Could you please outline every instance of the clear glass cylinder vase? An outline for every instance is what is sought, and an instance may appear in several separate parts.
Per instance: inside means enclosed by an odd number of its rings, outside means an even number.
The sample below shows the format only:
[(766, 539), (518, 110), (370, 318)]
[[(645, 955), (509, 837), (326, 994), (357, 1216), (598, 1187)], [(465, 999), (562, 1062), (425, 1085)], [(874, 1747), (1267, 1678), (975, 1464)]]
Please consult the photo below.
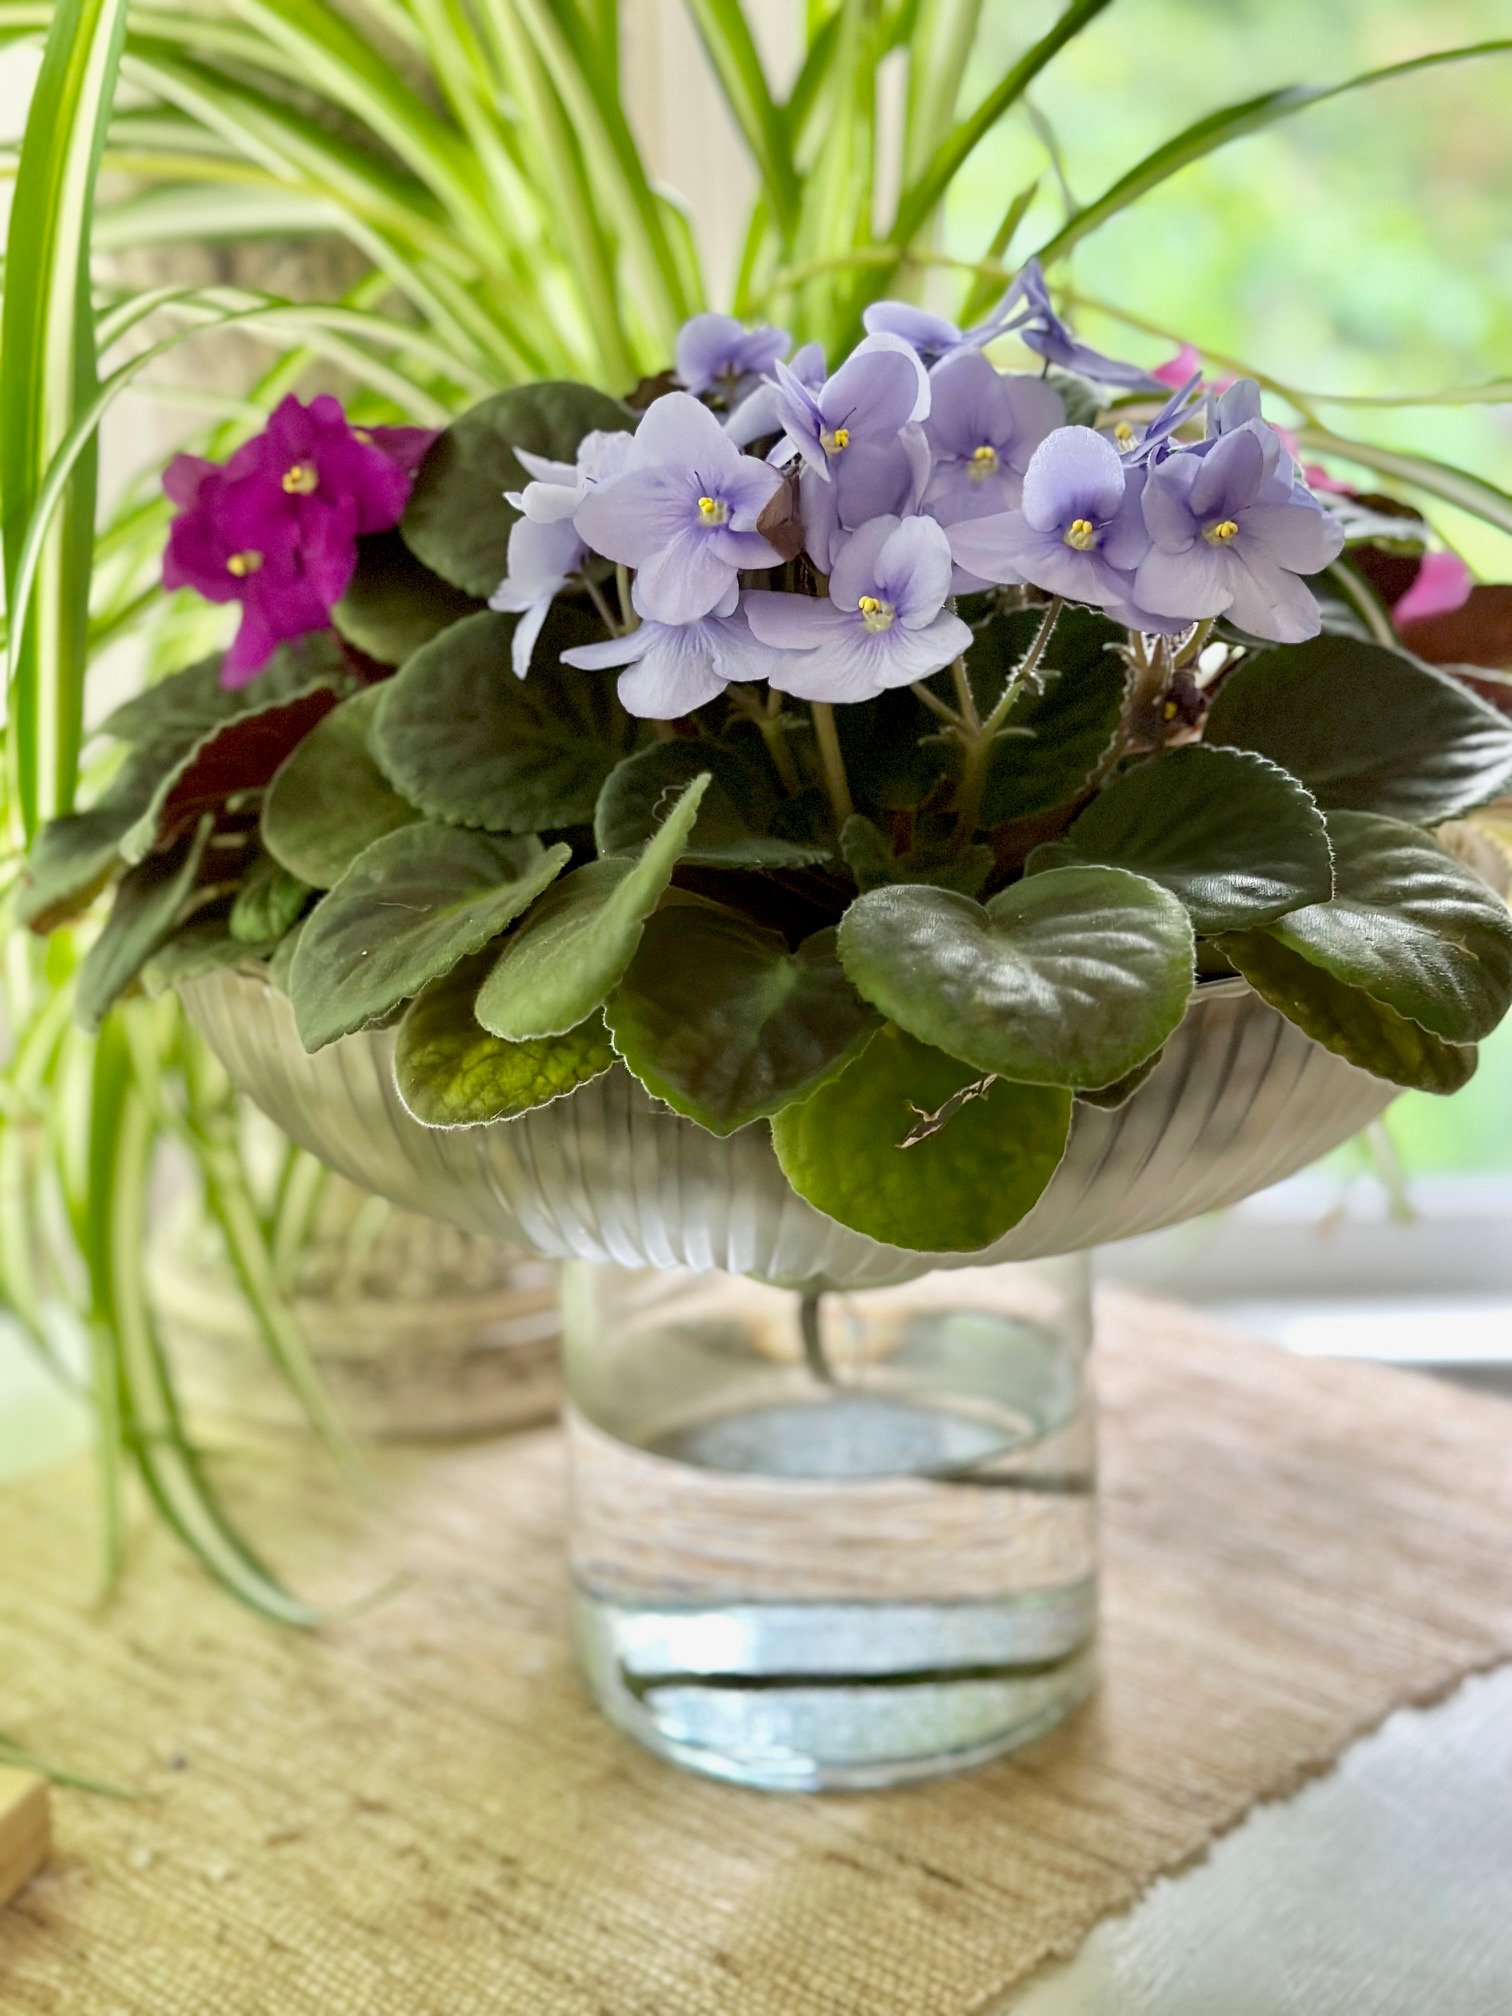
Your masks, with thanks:
[(872, 1788), (970, 1767), (1043, 1731), (1079, 1702), (1090, 1686), (1096, 1615), (1096, 1516), (1093, 1424), (1086, 1369), (1091, 1327), (1086, 1256), (932, 1276), (893, 1289), (808, 1296), (732, 1276), (566, 1265), (563, 1336), (572, 1481), (571, 1547), (579, 1653), (597, 1701), (616, 1724), (659, 1754), (710, 1775), (769, 1789)]

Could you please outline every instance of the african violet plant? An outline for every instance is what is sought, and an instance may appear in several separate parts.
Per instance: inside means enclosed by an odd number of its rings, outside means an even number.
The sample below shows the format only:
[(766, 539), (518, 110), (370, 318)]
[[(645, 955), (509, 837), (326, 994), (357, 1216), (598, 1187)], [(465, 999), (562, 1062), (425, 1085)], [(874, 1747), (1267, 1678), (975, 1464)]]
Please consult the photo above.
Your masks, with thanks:
[[(1512, 781), (1512, 725), (1458, 682), (1356, 629), (1341, 552), (1382, 519), (1336, 486), (1314, 491), (1250, 384), (1169, 387), (1076, 341), (1031, 261), (990, 316), (966, 330), (903, 303), (874, 303), (863, 342), (832, 373), (817, 346), (708, 314), (683, 328), (674, 369), (623, 401), (575, 384), (538, 384), (496, 394), (437, 435), (351, 427), (336, 400), (289, 398), (224, 467), (180, 457), (164, 480), (175, 506), (164, 579), (242, 608), (231, 651), (149, 688), (105, 724), (125, 753), (99, 801), (47, 828), (29, 860), (24, 914), (45, 929), (117, 886), (79, 980), (80, 1012), (96, 1023), (129, 986), (170, 987), (224, 965), (254, 963), (287, 995), (308, 1050), (395, 1021), (398, 1091), (418, 1121), (441, 1128), (510, 1120), (623, 1062), (653, 1097), (716, 1135), (768, 1124), (788, 1180), (820, 1209), (875, 1238), (930, 1251), (986, 1246), (1030, 1209), (1063, 1155), (1075, 1099), (1115, 1105), (1139, 1085), (1203, 984), (1244, 982), (1322, 1045), (1394, 1084), (1452, 1092), (1512, 999), (1512, 928), (1504, 902), (1433, 836)], [(986, 354), (1015, 339), (1037, 369), (1005, 371)]]

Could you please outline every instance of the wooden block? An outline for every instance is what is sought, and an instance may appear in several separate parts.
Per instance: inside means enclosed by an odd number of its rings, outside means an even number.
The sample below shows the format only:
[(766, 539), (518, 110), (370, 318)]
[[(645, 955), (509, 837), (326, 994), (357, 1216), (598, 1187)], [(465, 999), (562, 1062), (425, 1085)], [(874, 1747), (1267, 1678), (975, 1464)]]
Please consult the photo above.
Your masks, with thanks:
[(20, 1770), (0, 1767), (0, 1908), (7, 1904), (39, 1870), (49, 1854), (51, 1836), (49, 1786), (43, 1778)]

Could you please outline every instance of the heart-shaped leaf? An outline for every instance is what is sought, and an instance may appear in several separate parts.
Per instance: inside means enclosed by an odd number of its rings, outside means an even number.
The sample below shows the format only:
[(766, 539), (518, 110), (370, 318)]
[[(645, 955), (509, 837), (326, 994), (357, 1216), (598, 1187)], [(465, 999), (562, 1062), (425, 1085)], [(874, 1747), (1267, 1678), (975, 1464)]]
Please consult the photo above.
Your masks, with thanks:
[(430, 819), (520, 835), (589, 821), (603, 783), (624, 753), (622, 721), (616, 719), (612, 681), (553, 664), (559, 650), (586, 626), (559, 606), (547, 622), (530, 677), (518, 681), (510, 669), (510, 643), (515, 617), (486, 611), (465, 619), (413, 654), (391, 684), (373, 735), (373, 750), (388, 780)]
[(573, 463), (581, 439), (591, 431), (632, 431), (637, 416), (598, 390), (572, 383), (544, 382), (513, 388), (484, 399), (440, 433), (421, 465), (401, 524), (403, 538), (417, 557), (436, 574), (473, 597), (487, 598), (506, 574), (508, 537), (518, 514), (504, 500), (504, 493), (521, 489), (531, 479), (514, 454), (517, 446), (554, 460)]
[(109, 1010), (170, 935), (195, 885), (213, 822), (205, 818), (194, 833), (169, 851), (155, 854), (123, 876), (107, 918), (81, 965), (77, 982), (76, 1013), (81, 1025), (91, 1032), (99, 1028)]
[(760, 868), (810, 865), (828, 858), (827, 847), (773, 836), (767, 830), (780, 808), (776, 791), (759, 766), (720, 744), (689, 740), (655, 742), (619, 763), (604, 783), (594, 814), (595, 839), (602, 856), (634, 852), (655, 832), (669, 805), (694, 777), (707, 772), (712, 779), (682, 858), (691, 865)]
[(475, 1018), (474, 1001), (483, 965), (471, 960), (428, 988), (407, 1010), (398, 1030), (395, 1058), (396, 1083), (405, 1106), (422, 1125), (451, 1128), (507, 1120), (564, 1095), (612, 1067), (615, 1055), (599, 1015), (562, 1034), (521, 1042), (503, 1041), (482, 1029)]
[(397, 530), (369, 534), (357, 541), (357, 566), (346, 592), (331, 614), (337, 629), (358, 648), (383, 665), (400, 666), (411, 654), (462, 617), (478, 612), (479, 602), (422, 565)]
[(605, 1011), (616, 1048), (642, 1085), (679, 1112), (720, 1136), (778, 1112), (836, 1074), (878, 1027), (878, 1016), (857, 995), (838, 963), (832, 929), (816, 934), (791, 954), (780, 939), (729, 913), (679, 905), (651, 917), (624, 982)]
[(1192, 745), (1124, 772), (1097, 796), (1054, 849), (1054, 866), (1075, 859), (1124, 867), (1162, 885), (1185, 903), (1197, 931), (1208, 934), (1266, 923), (1302, 905), (1327, 902), (1332, 890), (1332, 856), (1323, 819), (1306, 789), (1268, 760), (1248, 752)]
[(841, 923), (838, 946), (846, 970), (862, 995), (914, 1036), (983, 1071), (1029, 1083), (1094, 1089), (1120, 1079), (1165, 1042), (1184, 1016), (1193, 980), (1193, 930), (1181, 903), (1151, 881), (1112, 867), (1070, 867), (1051, 870), (1003, 891), (984, 906), (950, 892), (913, 887), (877, 890), (856, 900)]
[(1451, 1045), (1363, 991), (1338, 979), (1279, 940), (1270, 929), (1229, 935), (1222, 942), (1231, 962), (1258, 994), (1320, 1045), (1370, 1073), (1401, 1086), (1439, 1094), (1455, 1093), (1473, 1076), (1478, 1060), (1475, 1047)]
[[(1125, 697), (1128, 667), (1109, 647), (1126, 641), (1126, 632), (1093, 610), (1067, 609), (1061, 613), (1041, 664), (1039, 684), (1022, 689), (1005, 721), (1006, 734), (994, 747), (983, 796), (981, 825), (992, 827), (1075, 801), (1105, 758), (1117, 735)], [(1040, 629), (1043, 612), (1027, 609), (998, 616), (981, 631), (967, 659), (979, 707), (990, 709)]]
[(389, 785), (371, 752), (372, 727), (389, 689), (383, 684), (353, 694), (320, 721), (283, 762), (266, 792), (261, 811), (261, 835), (266, 849), (291, 873), (317, 889), (333, 887), (367, 845), (382, 835), (418, 820), (422, 815)]
[(290, 972), (290, 993), (302, 1042), (309, 1052), (376, 1022), (501, 933), (557, 875), (571, 855), (565, 843), (544, 851), (537, 839), (506, 839), (423, 823), (405, 827), (373, 841), (311, 915), (301, 934)]
[(707, 771), (685, 787), (662, 824), (635, 860), (607, 859), (587, 864), (547, 891), (511, 935), (477, 995), (476, 1018), (486, 1030), (512, 1042), (570, 1032), (601, 1006), (622, 978), (641, 939), (645, 920), (652, 914), (687, 843), (710, 780)]
[(312, 891), (311, 886), (286, 870), (275, 860), (265, 856), (256, 863), (234, 901), (227, 921), (230, 936), (244, 945), (275, 944), (299, 918)]
[(1366, 813), (1334, 813), (1327, 823), (1335, 854), (1335, 894), (1333, 900), (1294, 911), (1270, 927), (1272, 937), (1296, 954), (1453, 1044), (1470, 1043), (1490, 1034), (1512, 1004), (1512, 919), (1504, 902), (1473, 872), (1416, 829)]
[(1369, 810), (1416, 825), (1435, 825), (1491, 800), (1512, 781), (1512, 723), (1455, 682), (1400, 651), (1346, 637), (1325, 635), (1301, 644), (1260, 652), (1238, 668), (1220, 690), (1207, 719), (1206, 740), (1263, 753), (1303, 782), (1325, 810)]
[(976, 1251), (996, 1241), (1024, 1217), (1044, 1190), (1063, 1157), (1070, 1127), (1071, 1095), (1060, 1089), (995, 1080), (959, 1106), (942, 1128), (906, 1148), (899, 1146), (921, 1118), (945, 1108), (973, 1083), (974, 1070), (889, 1025), (841, 1074), (801, 1103), (788, 1106), (773, 1122), (773, 1141), (781, 1167), (795, 1190), (827, 1215), (879, 1241), (917, 1251)]

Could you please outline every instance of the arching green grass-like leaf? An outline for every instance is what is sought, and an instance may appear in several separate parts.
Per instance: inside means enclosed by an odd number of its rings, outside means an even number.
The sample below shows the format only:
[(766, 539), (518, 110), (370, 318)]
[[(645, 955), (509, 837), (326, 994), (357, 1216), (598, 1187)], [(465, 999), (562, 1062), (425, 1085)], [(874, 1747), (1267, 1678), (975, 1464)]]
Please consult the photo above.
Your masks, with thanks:
[(305, 923), (290, 969), (290, 994), (301, 1039), (309, 1052), (376, 1022), (501, 933), (557, 875), (571, 855), (565, 844), (544, 851), (535, 839), (506, 839), (422, 823), (389, 833), (368, 846)]
[(480, 1027), (473, 1010), (482, 964), (470, 962), (428, 988), (407, 1010), (399, 1029), (395, 1057), (396, 1083), (405, 1106), (424, 1126), (454, 1127), (508, 1120), (570, 1092), (610, 1068), (616, 1059), (600, 1016), (595, 1015), (561, 1034), (519, 1042), (504, 1041)]
[(564, 643), (585, 641), (589, 626), (559, 608), (547, 622), (530, 677), (517, 681), (510, 669), (511, 616), (487, 612), (462, 620), (413, 655), (392, 682), (373, 735), (373, 751), (390, 782), (431, 819), (502, 832), (532, 833), (591, 820), (601, 787), (623, 754), (611, 686), (599, 675), (553, 666)]
[(602, 856), (634, 852), (655, 832), (680, 793), (694, 777), (707, 772), (711, 780), (682, 857), (692, 865), (728, 867), (773, 868), (809, 865), (828, 858), (823, 846), (776, 836), (766, 830), (777, 815), (780, 802), (776, 790), (761, 769), (736, 751), (701, 741), (654, 742), (618, 764), (605, 782), (594, 811), (595, 839)]
[(260, 814), (263, 845), (288, 872), (316, 888), (333, 888), (365, 847), (384, 834), (419, 820), (420, 812), (390, 787), (371, 752), (372, 723), (388, 689), (379, 685), (354, 694), (317, 723), (279, 767), (266, 793)]
[(1325, 811), (1360, 809), (1422, 826), (1440, 824), (1492, 799), (1512, 781), (1512, 723), (1461, 686), (1401, 651), (1349, 637), (1324, 634), (1305, 643), (1257, 653), (1226, 680), (1212, 706), (1205, 731), (1207, 742), (1248, 749), (1268, 757), (1301, 781)]
[(496, 590), (506, 574), (508, 537), (518, 513), (504, 501), (504, 491), (520, 490), (531, 479), (513, 452), (518, 446), (551, 459), (572, 463), (583, 436), (592, 431), (631, 431), (636, 418), (621, 403), (592, 388), (576, 384), (547, 382), (510, 389), (481, 401), (440, 434), (420, 468), (401, 527), (404, 540), (425, 566), (464, 593), (485, 599)]
[(512, 1042), (570, 1032), (600, 1007), (622, 978), (642, 937), (643, 926), (664, 892), (691, 833), (710, 780), (705, 772), (685, 788), (636, 860), (607, 859), (587, 864), (547, 891), (512, 934), (477, 995), (475, 1015), (485, 1029)]
[(906, 1148), (899, 1146), (921, 1117), (939, 1111), (974, 1082), (975, 1070), (889, 1026), (832, 1082), (780, 1113), (772, 1124), (778, 1162), (795, 1190), (828, 1216), (879, 1241), (922, 1252), (975, 1251), (994, 1243), (1023, 1218), (1042, 1194), (1062, 1159), (1069, 1133), (1072, 1100), (1064, 1089), (996, 1081), (965, 1102), (938, 1131)]
[(605, 1011), (616, 1048), (642, 1084), (677, 1111), (720, 1136), (780, 1111), (835, 1075), (876, 1030), (880, 1019), (853, 989), (836, 956), (833, 930), (817, 933), (791, 954), (778, 937), (725, 912), (680, 905), (660, 912), (649, 921), (625, 981)]
[(909, 1033), (979, 1070), (1026, 1083), (1095, 1088), (1120, 1079), (1165, 1042), (1185, 1014), (1193, 978), (1193, 937), (1186, 911), (1170, 893), (1140, 876), (1107, 867), (1062, 867), (1033, 877), (998, 894), (985, 906), (947, 891), (909, 887), (876, 890), (856, 900), (841, 923), (838, 948), (846, 970), (862, 995)]
[(1332, 864), (1327, 828), (1311, 796), (1295, 779), (1265, 758), (1238, 750), (1192, 745), (1125, 772), (1106, 787), (1073, 824), (1063, 842), (1039, 851), (1060, 866), (1077, 859), (1127, 868), (1167, 888), (1184, 903), (1198, 932), (1212, 933), (1264, 924), (1303, 905), (1326, 903), (1332, 892)]
[(1505, 903), (1469, 868), (1449, 855), (1428, 836), (1395, 821), (1361, 813), (1335, 813), (1328, 820), (1335, 856), (1336, 890), (1332, 900), (1298, 909), (1271, 925), (1271, 935), (1282, 945), (1451, 1043), (1467, 1044), (1489, 1035), (1512, 1004), (1512, 918)]

